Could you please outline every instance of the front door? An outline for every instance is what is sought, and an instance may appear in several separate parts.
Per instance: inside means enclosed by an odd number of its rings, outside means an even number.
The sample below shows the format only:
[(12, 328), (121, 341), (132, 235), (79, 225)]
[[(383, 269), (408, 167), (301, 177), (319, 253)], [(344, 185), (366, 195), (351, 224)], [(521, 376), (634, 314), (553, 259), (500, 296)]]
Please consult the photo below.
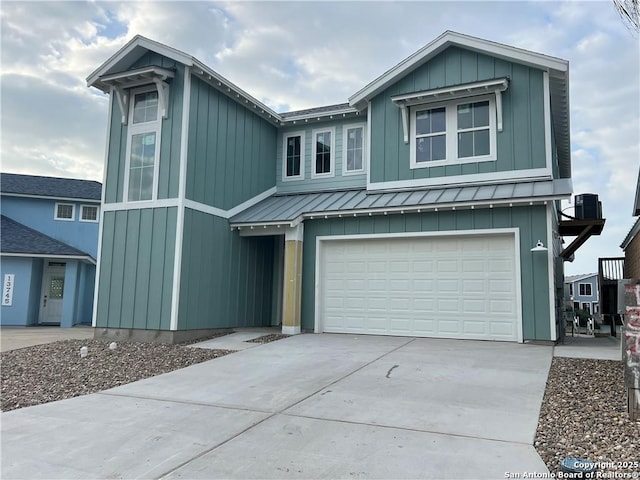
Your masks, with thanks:
[(60, 324), (62, 317), (65, 273), (65, 264), (57, 262), (48, 262), (44, 270), (42, 292), (39, 321), (42, 324)]

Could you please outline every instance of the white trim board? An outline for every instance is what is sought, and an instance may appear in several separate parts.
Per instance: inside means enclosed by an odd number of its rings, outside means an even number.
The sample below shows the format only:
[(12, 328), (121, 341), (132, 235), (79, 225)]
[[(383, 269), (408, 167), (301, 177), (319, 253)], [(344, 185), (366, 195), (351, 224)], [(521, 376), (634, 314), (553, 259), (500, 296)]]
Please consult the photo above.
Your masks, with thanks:
[(157, 208), (178, 207), (183, 206), (193, 210), (228, 219), (240, 213), (246, 209), (275, 194), (276, 192), (276, 186), (265, 191), (228, 210), (225, 210), (188, 199), (181, 200), (177, 198), (164, 199), (153, 201), (110, 203), (103, 206), (102, 211), (140, 210), (139, 209)]
[(513, 235), (514, 241), (516, 296), (516, 328), (517, 342), (524, 343), (523, 332), (522, 303), (520, 235), (518, 228), (497, 228), (495, 229), (460, 230), (454, 230), (427, 232), (410, 232), (366, 234), (328, 235), (316, 236), (314, 291), (314, 332), (319, 334), (322, 330), (319, 320), (320, 312), (320, 304), (319, 300), (322, 251), (322, 242), (349, 240), (384, 239), (403, 238), (434, 237), (470, 236), (495, 235)]
[(460, 175), (430, 178), (405, 180), (381, 182), (367, 182), (367, 191), (378, 191), (436, 186), (478, 185), (485, 183), (509, 183), (515, 180), (521, 180), (526, 179), (530, 181), (547, 180), (552, 180), (552, 171), (546, 168), (541, 168), (537, 169), (532, 169), (464, 175)]
[(76, 255), (53, 256), (50, 254), (22, 253), (19, 253), (1, 252), (0, 256), (7, 257), (34, 258), (48, 258), (54, 260), (60, 259), (61, 260), (83, 260), (95, 266), (97, 261), (87, 254), (86, 256)]
[(90, 203), (100, 204), (101, 200), (99, 199), (90, 199), (82, 197), (74, 198), (70, 197), (66, 197), (50, 196), (42, 195), (22, 194), (16, 193), (0, 192), (1, 196), (13, 197), (26, 198), (34, 198), (39, 199), (54, 200), (62, 202)]

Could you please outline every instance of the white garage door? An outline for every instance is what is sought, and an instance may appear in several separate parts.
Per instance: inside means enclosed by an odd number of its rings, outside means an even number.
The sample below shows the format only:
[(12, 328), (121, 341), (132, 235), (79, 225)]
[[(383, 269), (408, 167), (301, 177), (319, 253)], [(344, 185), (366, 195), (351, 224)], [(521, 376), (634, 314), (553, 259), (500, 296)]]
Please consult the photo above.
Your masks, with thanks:
[(513, 234), (498, 235), (474, 235), (450, 237), (405, 237), (334, 240), (321, 240), (319, 256), (318, 324), (316, 330), (326, 332), (515, 341), (519, 339), (516, 281), (515, 239)]

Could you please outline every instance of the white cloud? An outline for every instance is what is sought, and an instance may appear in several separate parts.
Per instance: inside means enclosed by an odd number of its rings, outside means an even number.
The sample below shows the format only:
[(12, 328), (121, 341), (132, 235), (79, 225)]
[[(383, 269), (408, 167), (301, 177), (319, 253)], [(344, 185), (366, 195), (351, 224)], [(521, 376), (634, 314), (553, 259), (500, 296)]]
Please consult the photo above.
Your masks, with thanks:
[(598, 192), (608, 219), (603, 236), (589, 240), (566, 271), (576, 273), (595, 270), (597, 256), (619, 256), (618, 246), (633, 222), (630, 216), (639, 164), (639, 52), (637, 39), (632, 36), (610, 2), (226, 2), (192, 2), (3, 2), (1, 12), (2, 170), (101, 179), (106, 129), (106, 97), (85, 85), (85, 78), (136, 34), (141, 34), (197, 57), (249, 93), (279, 111), (346, 102), (349, 96), (448, 29), (567, 59), (571, 65), (571, 117), (574, 183), (577, 193)]

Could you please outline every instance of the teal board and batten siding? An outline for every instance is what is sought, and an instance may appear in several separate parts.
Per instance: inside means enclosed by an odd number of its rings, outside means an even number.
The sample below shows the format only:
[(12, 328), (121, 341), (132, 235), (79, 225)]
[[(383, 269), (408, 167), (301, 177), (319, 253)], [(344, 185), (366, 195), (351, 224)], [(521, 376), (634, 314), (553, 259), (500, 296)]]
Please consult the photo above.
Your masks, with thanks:
[[(158, 175), (158, 189), (157, 198), (162, 199), (178, 197), (181, 135), (184, 74), (184, 67), (180, 64), (155, 53), (149, 52), (139, 59), (130, 69), (134, 69), (152, 65), (175, 70), (175, 77), (168, 81), (169, 87), (169, 106), (167, 118), (162, 120), (160, 155)], [(127, 139), (128, 126), (121, 123), (122, 114), (115, 96), (112, 100), (112, 111), (110, 117), (110, 131), (106, 170), (104, 203), (118, 203), (124, 201), (125, 191), (124, 180), (125, 176)]]
[[(543, 71), (456, 47), (450, 47), (419, 68), (407, 75), (373, 99), (371, 103), (371, 182), (396, 181), (521, 170), (546, 167), (543, 88)], [(509, 89), (502, 93), (503, 113), (503, 131), (497, 133), (497, 161), (492, 161), (442, 166), (427, 168), (410, 169), (410, 144), (404, 144), (401, 111), (390, 99), (391, 96), (405, 94), (501, 77), (510, 77)]]
[(522, 305), (523, 332), (524, 340), (547, 340), (551, 339), (549, 313), (548, 266), (547, 257), (543, 254), (529, 251), (539, 238), (546, 238), (546, 207), (542, 206), (465, 210), (402, 215), (398, 214), (384, 216), (336, 218), (320, 220), (306, 220), (304, 224), (302, 299), (302, 329), (313, 330), (315, 322), (315, 275), (316, 237), (334, 235), (378, 234), (413, 232), (429, 232), (502, 228), (518, 228), (520, 233)]
[(113, 211), (104, 213), (103, 233), (99, 279), (100, 285), (97, 302), (96, 327), (160, 330), (169, 330), (171, 318), (172, 290), (176, 231), (177, 208), (160, 208)]
[(270, 325), (272, 313), (272, 285), (274, 258), (274, 237), (240, 237), (238, 231), (230, 232), (228, 220), (196, 211), (187, 208), (185, 212), (182, 267), (181, 276), (178, 330), (237, 327), (257, 327)]
[[(317, 191), (349, 189), (366, 187), (366, 173), (343, 175), (343, 151), (344, 145), (343, 140), (344, 126), (363, 124), (364, 128), (364, 135), (367, 135), (366, 118), (366, 111), (361, 118), (351, 118), (343, 121), (319, 122), (288, 127), (279, 131), (278, 137), (276, 174), (277, 188), (277, 193), (299, 193)], [(311, 178), (311, 173), (315, 163), (312, 158), (313, 146), (313, 131), (331, 127), (335, 128), (334, 176), (325, 178)], [(283, 180), (284, 152), (284, 137), (293, 132), (305, 132), (304, 154), (305, 160), (304, 170), (305, 178), (301, 180)], [(366, 166), (366, 156), (362, 161)]]
[(186, 186), (186, 198), (207, 205), (227, 210), (275, 186), (276, 128), (251, 110), (220, 92), (196, 77), (192, 75), (189, 120)]

